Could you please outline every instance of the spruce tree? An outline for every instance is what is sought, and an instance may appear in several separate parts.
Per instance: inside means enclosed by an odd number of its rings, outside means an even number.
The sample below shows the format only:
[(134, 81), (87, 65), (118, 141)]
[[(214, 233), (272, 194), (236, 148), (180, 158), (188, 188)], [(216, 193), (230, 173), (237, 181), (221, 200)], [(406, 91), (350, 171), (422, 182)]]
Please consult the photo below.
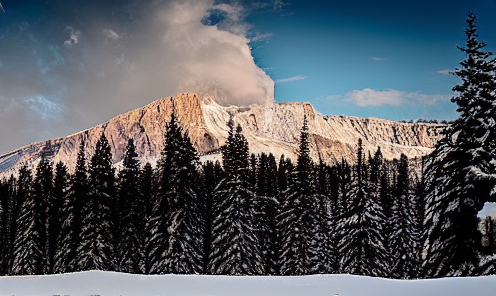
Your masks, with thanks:
[(203, 273), (206, 274), (210, 273), (210, 261), (212, 246), (212, 227), (214, 216), (214, 206), (215, 202), (214, 197), (215, 189), (223, 177), (221, 165), (218, 161), (215, 164), (211, 161), (207, 161), (203, 166), (202, 172), (203, 194), (203, 212), (202, 217), (204, 217), (203, 255)]
[(2, 233), (0, 238), (2, 242), (0, 268), (0, 273), (6, 275), (11, 274), (14, 257), (14, 244), (17, 230), (17, 220), (19, 209), (19, 203), (17, 202), (16, 185), (17, 181), (12, 174), (9, 179), (3, 181), (1, 202), (2, 214), (1, 222), (2, 226)]
[(279, 205), (277, 183), (277, 167), (274, 155), (262, 153), (258, 158), (258, 162), (256, 175), (257, 193), (257, 219), (258, 238), (260, 246), (262, 261), (264, 266), (265, 274), (272, 275), (279, 275), (279, 270), (278, 262), (279, 260), (279, 238), (277, 224), (277, 216), (279, 212)]
[(303, 275), (315, 273), (320, 269), (320, 264), (318, 254), (318, 223), (317, 212), (318, 204), (315, 197), (315, 188), (311, 173), (312, 169), (313, 163), (310, 157), (310, 147), (307, 120), (305, 115), (303, 122), (303, 126), (300, 135), (300, 140), (299, 151), (296, 168), (294, 174), (294, 182), (286, 190), (284, 199), (282, 201), (282, 209), (278, 219), (281, 238), (281, 247), (282, 251), (280, 263), (282, 275)]
[(8, 266), (9, 242), (9, 236), (8, 232), (9, 226), (9, 216), (10, 196), (7, 183), (5, 180), (0, 180), (0, 275), (8, 275)]
[(112, 157), (111, 148), (103, 131), (100, 137), (96, 144), (95, 151), (91, 159), (89, 172), (90, 176), (89, 185), (89, 192), (87, 201), (83, 207), (83, 217), (82, 222), (83, 226), (81, 234), (81, 244), (77, 251), (77, 268), (81, 270), (114, 270), (116, 265), (115, 263), (114, 250), (115, 243), (114, 239), (113, 210), (116, 207), (115, 202), (115, 179), (114, 170), (112, 166)]
[(18, 275), (43, 275), (45, 262), (44, 250), (41, 242), (42, 232), (45, 221), (41, 221), (40, 208), (40, 201), (35, 198), (32, 187), (32, 174), (25, 164), (20, 170), (17, 185), (17, 194), (20, 200), (23, 200), (17, 224), (17, 229), (14, 244), (14, 257), (12, 273)]
[[(373, 196), (370, 196), (369, 181), (368, 177), (369, 173), (369, 169), (365, 162), (362, 144), (362, 140), (360, 138), (358, 142), (357, 159), (357, 163), (355, 167), (354, 179), (351, 194), (351, 202), (348, 209), (344, 214), (343, 234), (339, 248), (342, 255), (341, 264), (344, 272), (361, 275), (380, 276), (384, 274), (384, 268), (382, 263), (385, 259), (385, 251), (382, 243), (381, 224), (384, 218), (379, 199), (376, 193), (377, 189), (373, 185)], [(373, 177), (375, 183), (378, 177)]]
[(183, 131), (177, 122), (176, 115), (172, 112), (170, 121), (167, 126), (163, 149), (159, 163), (160, 184), (158, 200), (158, 209), (153, 219), (157, 233), (153, 243), (156, 247), (154, 272), (188, 274), (202, 272), (202, 217), (199, 216), (200, 212), (197, 182), (199, 178), (197, 170), (198, 158), (196, 150), (192, 144), (187, 133), (183, 135)]
[(75, 172), (70, 178), (69, 183), (69, 188), (62, 209), (62, 220), (63, 220), (60, 237), (60, 246), (56, 255), (55, 264), (55, 272), (57, 273), (81, 271), (77, 264), (77, 258), (80, 257), (82, 250), (80, 249), (81, 243), (81, 238), (83, 227), (83, 208), (88, 201), (88, 196), (89, 192), (88, 185), (88, 176), (85, 153), (85, 143), (81, 140), (77, 156)]
[(320, 268), (317, 272), (322, 273), (335, 273), (337, 270), (337, 253), (335, 237), (334, 220), (334, 215), (335, 205), (332, 200), (330, 186), (331, 179), (329, 167), (323, 163), (322, 159), (319, 159), (319, 163), (316, 171), (316, 175), (314, 178), (318, 179), (318, 188), (316, 197), (318, 201), (317, 215), (316, 215), (319, 227), (318, 234), (318, 244)]
[(371, 249), (370, 254), (368, 254), (369, 266), (372, 266), (370, 275), (379, 276), (388, 276), (388, 252), (386, 236), (387, 234), (385, 230), (389, 221), (384, 208), (384, 199), (382, 195), (384, 193), (383, 186), (384, 162), (383, 155), (379, 146), (372, 158), (369, 154), (369, 168), (368, 189), (365, 210), (365, 219), (368, 220), (367, 241)]
[(454, 70), (454, 74), (461, 79), (461, 83), (452, 88), (456, 93), (451, 101), (458, 105), (459, 118), (454, 121), (446, 128), (443, 139), (438, 142), (432, 155), (433, 159), (432, 165), (438, 170), (435, 188), (429, 193), (427, 200), (429, 211), (426, 217), (426, 224), (428, 228), (426, 248), (427, 252), (425, 269), (429, 276), (438, 277), (453, 275), (468, 275), (473, 273), (479, 262), (479, 252), (481, 237), (478, 227), (477, 213), (482, 209), (484, 202), (495, 199), (496, 163), (494, 159), (494, 151), (496, 151), (496, 92), (496, 62), (491, 52), (483, 51), (486, 44), (477, 40), (476, 16), (472, 12), (467, 17), (466, 40), (466, 47), (458, 47), (467, 57), (460, 63), (461, 67)]
[(46, 272), (49, 274), (56, 273), (57, 254), (59, 253), (61, 248), (65, 248), (65, 246), (61, 245), (61, 240), (62, 226), (64, 222), (62, 210), (67, 196), (69, 182), (67, 168), (62, 162), (57, 162), (55, 170), (55, 174), (53, 178), (53, 186), (51, 195), (48, 197), (47, 222), (48, 229), (47, 248), (47, 261)]
[(155, 200), (154, 188), (155, 178), (153, 169), (150, 163), (148, 161), (140, 172), (139, 182), (140, 192), (144, 205), (144, 211), (143, 215), (144, 227), (141, 245), (142, 254), (141, 265), (141, 271), (145, 274), (151, 274), (154, 262), (154, 255), (153, 250), (155, 249), (153, 245), (154, 237), (152, 218), (154, 214)]
[(405, 154), (401, 154), (397, 170), (398, 172), (393, 195), (392, 221), (394, 221), (392, 227), (392, 234), (390, 240), (390, 246), (392, 251), (391, 255), (393, 259), (393, 263), (391, 267), (391, 276), (395, 278), (406, 279), (415, 278), (417, 273), (416, 261), (415, 256), (416, 252), (415, 235), (415, 216), (411, 186), (408, 159)]
[(234, 123), (229, 121), (230, 131), (225, 145), (222, 150), (225, 177), (217, 187), (215, 194), (216, 207), (212, 229), (213, 236), (210, 266), (212, 274), (239, 275), (257, 275), (264, 273), (255, 224), (255, 192), (249, 181), (249, 161), (248, 144), (239, 125), (234, 131)]
[(139, 188), (139, 176), (140, 170), (138, 162), (133, 139), (129, 139), (123, 161), (123, 167), (118, 175), (118, 192), (114, 220), (116, 246), (116, 257), (117, 271), (132, 273), (141, 273), (141, 260), (142, 248), (141, 250), (144, 232), (144, 205)]

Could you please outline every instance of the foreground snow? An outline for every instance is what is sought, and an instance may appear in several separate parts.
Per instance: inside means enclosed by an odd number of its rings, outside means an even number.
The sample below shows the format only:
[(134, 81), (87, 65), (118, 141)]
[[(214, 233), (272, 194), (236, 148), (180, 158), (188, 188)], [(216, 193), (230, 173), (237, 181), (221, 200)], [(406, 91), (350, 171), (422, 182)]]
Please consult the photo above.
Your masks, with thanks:
[(447, 295), (453, 296), (460, 295), (494, 296), (496, 289), (496, 276), (492, 276), (468, 278), (452, 278), (429, 280), (395, 280), (347, 275), (321, 275), (298, 277), (253, 277), (177, 275), (161, 275), (147, 276), (133, 275), (110, 272), (92, 271), (71, 274), (42, 276), (0, 277), (0, 296), (51, 295), (87, 296), (92, 295), (109, 296), (113, 295), (138, 296), (180, 295), (191, 296), (201, 295), (208, 296), (259, 296), (268, 295), (273, 296), (282, 295), (286, 296), (297, 295), (347, 296), (362, 295), (370, 296)]

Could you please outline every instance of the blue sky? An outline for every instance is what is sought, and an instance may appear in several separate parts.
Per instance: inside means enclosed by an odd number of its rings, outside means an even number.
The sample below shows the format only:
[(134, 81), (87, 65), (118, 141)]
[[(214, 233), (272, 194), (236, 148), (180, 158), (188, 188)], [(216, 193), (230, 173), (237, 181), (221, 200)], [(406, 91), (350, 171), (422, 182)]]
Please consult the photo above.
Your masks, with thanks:
[(464, 31), (466, 14), (472, 10), (478, 15), (480, 40), (488, 42), (488, 50), (496, 51), (496, 1), (485, 0), (467, 1), (363, 1), (359, 0), (343, 1), (310, 1), (296, 0), (287, 3), (281, 13), (255, 12), (246, 19), (254, 25), (253, 29), (269, 37), (251, 43), (255, 60), (276, 82), (275, 95), (277, 102), (294, 101), (310, 101), (321, 114), (341, 114), (365, 117), (377, 117), (395, 120), (407, 120), (420, 118), (435, 119), (456, 119), (455, 105), (450, 102), (451, 89), (459, 80), (446, 72), (455, 68), (464, 57), (455, 45), (464, 45), (465, 39)]
[(205, 94), (215, 91), (222, 104), (264, 103), (273, 99), (277, 102), (308, 101), (321, 113), (402, 120), (419, 119), (453, 119), (457, 117), (455, 105), (450, 102), (451, 88), (459, 81), (449, 73), (464, 57), (455, 45), (464, 45), (465, 18), (471, 9), (477, 14), (480, 39), (488, 43), (487, 49), (496, 53), (496, 0), (408, 1), (228, 0), (117, 0), (111, 1), (89, 0), (1, 0), (4, 11), (0, 11), (0, 147), (0, 153), (34, 142), (68, 135), (104, 122), (112, 117), (163, 97), (189, 91)]

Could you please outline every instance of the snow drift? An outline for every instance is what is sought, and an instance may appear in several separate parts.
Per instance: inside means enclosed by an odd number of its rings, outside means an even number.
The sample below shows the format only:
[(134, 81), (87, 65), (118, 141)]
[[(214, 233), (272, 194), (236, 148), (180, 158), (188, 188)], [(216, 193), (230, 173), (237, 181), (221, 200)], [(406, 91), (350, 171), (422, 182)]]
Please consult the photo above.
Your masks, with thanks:
[(0, 295), (13, 295), (17, 296), (38, 295), (56, 295), (85, 296), (92, 295), (109, 296), (113, 295), (140, 296), (157, 295), (192, 296), (230, 296), (234, 295), (241, 296), (261, 296), (266, 295), (275, 296), (279, 295), (290, 296), (294, 295), (317, 296), (350, 296), (363, 295), (372, 296), (447, 295), (454, 296), (461, 295), (494, 296), (496, 289), (496, 276), (418, 280), (396, 280), (349, 275), (317, 275), (295, 277), (235, 276), (173, 275), (134, 275), (111, 272), (97, 271), (90, 271), (70, 274), (41, 276), (18, 276), (0, 277)]

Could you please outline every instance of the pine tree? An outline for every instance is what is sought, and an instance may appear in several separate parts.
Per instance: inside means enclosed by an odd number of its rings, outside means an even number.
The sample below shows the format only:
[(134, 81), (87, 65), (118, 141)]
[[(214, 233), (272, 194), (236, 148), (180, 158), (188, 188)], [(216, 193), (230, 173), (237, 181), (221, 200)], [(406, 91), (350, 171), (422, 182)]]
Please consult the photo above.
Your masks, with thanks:
[(434, 160), (432, 164), (438, 171), (435, 182), (437, 186), (429, 193), (427, 200), (429, 211), (426, 218), (426, 224), (429, 228), (427, 234), (425, 270), (429, 276), (438, 277), (452, 275), (471, 275), (479, 262), (479, 252), (481, 235), (478, 229), (477, 214), (485, 202), (496, 196), (495, 183), (496, 162), (493, 155), (496, 150), (496, 92), (496, 62), (491, 52), (482, 51), (486, 44), (477, 40), (476, 16), (470, 12), (467, 19), (467, 27), (465, 31), (467, 38), (465, 47), (457, 47), (467, 56), (453, 73), (463, 81), (452, 89), (457, 93), (451, 100), (458, 105), (457, 111), (461, 114), (444, 132), (445, 137), (437, 143), (432, 156)]
[(53, 273), (54, 261), (54, 256), (57, 246), (57, 237), (52, 236), (57, 236), (60, 230), (57, 226), (59, 221), (58, 212), (60, 208), (60, 204), (54, 199), (53, 192), (53, 167), (52, 162), (48, 159), (52, 152), (51, 144), (48, 140), (40, 153), (41, 158), (36, 170), (33, 186), (33, 193), (36, 200), (38, 214), (40, 221), (40, 246), (45, 262), (43, 263), (44, 273), (50, 274)]
[(132, 273), (141, 273), (141, 264), (142, 244), (144, 232), (144, 203), (140, 192), (138, 183), (140, 170), (138, 162), (133, 139), (129, 139), (123, 161), (123, 167), (118, 175), (118, 190), (116, 206), (114, 226), (117, 231), (115, 233), (116, 247), (116, 257), (117, 271)]
[(323, 163), (324, 162), (319, 158), (319, 164), (317, 169), (315, 178), (318, 179), (318, 191), (316, 196), (318, 201), (317, 217), (319, 229), (318, 234), (318, 244), (320, 268), (317, 272), (322, 273), (335, 273), (337, 270), (337, 253), (335, 237), (334, 218), (335, 205), (332, 200), (330, 186), (331, 179), (329, 167)]
[(172, 112), (171, 120), (167, 126), (162, 157), (159, 163), (160, 182), (159, 197), (159, 207), (154, 220), (157, 224), (156, 228), (158, 232), (155, 244), (158, 247), (156, 251), (157, 261), (154, 270), (159, 273), (170, 273), (189, 274), (202, 272), (202, 217), (199, 216), (200, 212), (197, 181), (199, 177), (197, 170), (198, 158), (196, 150), (192, 144), (187, 133), (183, 134), (182, 129), (177, 123), (176, 115)]
[(25, 164), (20, 170), (17, 185), (17, 194), (20, 200), (24, 200), (20, 209), (20, 214), (17, 223), (17, 230), (14, 245), (14, 257), (12, 273), (18, 275), (26, 275), (43, 274), (45, 261), (44, 252), (41, 243), (41, 232), (43, 231), (44, 221), (41, 221), (40, 208), (39, 200), (35, 198), (32, 188), (32, 177), (31, 172)]
[(422, 157), (420, 160), (420, 168), (419, 175), (416, 176), (414, 187), (413, 214), (414, 221), (413, 221), (415, 252), (412, 257), (415, 261), (416, 273), (416, 278), (424, 278), (424, 273), (422, 268), (423, 262), (423, 257), (425, 234), (425, 227), (424, 222), (426, 214), (426, 198), (429, 186), (429, 177), (426, 164), (427, 164), (427, 157)]
[(248, 179), (249, 161), (248, 144), (239, 125), (234, 132), (234, 125), (231, 120), (229, 135), (222, 150), (225, 177), (217, 187), (215, 194), (216, 209), (214, 215), (212, 230), (213, 236), (210, 266), (212, 274), (240, 275), (252, 275), (264, 273), (255, 226), (255, 196), (254, 189), (250, 184)]
[(9, 179), (3, 181), (1, 205), (2, 209), (2, 219), (0, 223), (2, 224), (2, 234), (0, 238), (2, 242), (1, 257), (2, 259), (0, 267), (0, 273), (6, 275), (11, 274), (14, 257), (14, 245), (17, 229), (17, 219), (19, 211), (19, 204), (17, 199), (16, 185), (17, 181), (12, 174)]
[[(344, 213), (344, 225), (343, 236), (341, 237), (340, 252), (343, 255), (341, 264), (344, 272), (361, 275), (380, 276), (384, 274), (384, 267), (382, 263), (385, 259), (385, 251), (382, 243), (381, 224), (384, 219), (380, 202), (375, 192), (377, 188), (373, 188), (374, 194), (370, 197), (370, 192), (368, 178), (369, 170), (365, 162), (362, 144), (362, 140), (359, 138), (353, 186), (351, 193), (351, 203), (347, 212)], [(377, 177), (373, 177), (373, 181), (377, 182)]]
[(139, 183), (141, 196), (144, 204), (144, 211), (143, 215), (144, 227), (141, 245), (142, 254), (141, 265), (141, 271), (145, 274), (150, 274), (152, 271), (152, 267), (154, 263), (154, 254), (153, 252), (154, 248), (153, 244), (154, 240), (154, 236), (152, 218), (154, 214), (155, 200), (154, 188), (155, 178), (151, 164), (147, 162), (140, 173)]
[(339, 164), (336, 164), (331, 167), (327, 166), (327, 173), (329, 180), (329, 194), (330, 204), (329, 208), (330, 214), (329, 212), (330, 217), (328, 233), (329, 239), (327, 252), (329, 257), (330, 264), (327, 273), (338, 273), (340, 268), (338, 244), (341, 236), (339, 229), (343, 229), (340, 226), (341, 217), (340, 194), (340, 190)]
[(398, 163), (398, 171), (396, 183), (393, 194), (392, 222), (393, 220), (392, 230), (393, 230), (390, 241), (390, 245), (392, 252), (393, 264), (391, 267), (391, 276), (395, 278), (406, 279), (416, 277), (417, 272), (415, 256), (416, 252), (415, 246), (415, 223), (412, 193), (410, 182), (409, 167), (407, 155), (402, 154)]
[(115, 266), (114, 247), (115, 243), (114, 238), (113, 211), (115, 207), (115, 179), (114, 170), (112, 166), (112, 159), (111, 148), (103, 131), (100, 137), (96, 144), (95, 151), (91, 159), (89, 173), (90, 173), (89, 192), (88, 198), (83, 208), (83, 217), (82, 222), (83, 226), (81, 236), (81, 244), (78, 249), (77, 268), (81, 270), (114, 270)]
[(53, 178), (53, 186), (51, 195), (48, 197), (47, 222), (48, 229), (47, 248), (47, 260), (46, 273), (51, 274), (56, 272), (56, 259), (57, 255), (60, 251), (60, 248), (65, 248), (61, 244), (61, 232), (63, 223), (64, 223), (62, 211), (69, 185), (67, 167), (62, 162), (58, 162), (55, 169), (55, 174)]
[(365, 208), (365, 219), (368, 220), (367, 225), (368, 226), (367, 243), (370, 249), (370, 253), (368, 255), (369, 265), (371, 268), (371, 275), (378, 276), (388, 276), (388, 254), (385, 227), (387, 225), (388, 219), (385, 212), (382, 195), (384, 191), (382, 190), (383, 182), (382, 177), (384, 173), (384, 162), (382, 153), (379, 146), (373, 157), (369, 156), (369, 164), (370, 168), (369, 173), (367, 198)]
[(279, 275), (279, 270), (278, 262), (279, 260), (279, 238), (277, 224), (277, 218), (279, 206), (277, 183), (277, 166), (275, 158), (272, 154), (268, 154), (263, 153), (259, 156), (256, 174), (257, 194), (257, 219), (258, 238), (260, 246), (262, 261), (264, 266), (265, 274), (272, 275)]
[(5, 180), (0, 180), (0, 276), (8, 274), (8, 266), (9, 242), (9, 237), (8, 233), (9, 225), (9, 216), (10, 196), (7, 183)]
[(220, 181), (223, 179), (222, 168), (218, 160), (215, 164), (211, 161), (207, 161), (203, 166), (202, 173), (203, 193), (203, 212), (202, 217), (204, 217), (203, 254), (203, 273), (206, 274), (210, 273), (210, 260), (212, 247), (212, 227), (214, 216), (214, 206), (215, 202), (214, 197), (215, 190)]
[(310, 157), (310, 147), (307, 120), (305, 115), (300, 136), (299, 156), (298, 154), (297, 165), (294, 174), (294, 183), (289, 186), (285, 193), (285, 198), (281, 201), (282, 205), (282, 209), (278, 219), (281, 238), (281, 274), (286, 275), (304, 275), (314, 273), (320, 269), (320, 265), (318, 255), (318, 223), (317, 212), (318, 204), (315, 197), (315, 187), (311, 175), (313, 163)]
[(83, 229), (83, 207), (87, 204), (89, 191), (88, 186), (88, 175), (85, 154), (85, 142), (81, 141), (77, 156), (75, 172), (70, 178), (69, 183), (69, 188), (62, 209), (62, 220), (63, 220), (60, 237), (60, 246), (55, 258), (55, 272), (57, 273), (81, 271), (77, 264), (77, 258), (82, 256), (80, 247), (81, 245), (81, 237)]
[(388, 162), (383, 160), (382, 164), (382, 173), (380, 176), (380, 202), (382, 206), (384, 215), (384, 219), (382, 223), (382, 230), (383, 242), (385, 251), (384, 274), (385, 277), (391, 277), (391, 270), (395, 259), (392, 255), (393, 251), (391, 247), (391, 238), (393, 231), (393, 224), (394, 224), (392, 211), (393, 205), (393, 200), (391, 190), (392, 190), (391, 181), (391, 176), (393, 175), (391, 162)]

